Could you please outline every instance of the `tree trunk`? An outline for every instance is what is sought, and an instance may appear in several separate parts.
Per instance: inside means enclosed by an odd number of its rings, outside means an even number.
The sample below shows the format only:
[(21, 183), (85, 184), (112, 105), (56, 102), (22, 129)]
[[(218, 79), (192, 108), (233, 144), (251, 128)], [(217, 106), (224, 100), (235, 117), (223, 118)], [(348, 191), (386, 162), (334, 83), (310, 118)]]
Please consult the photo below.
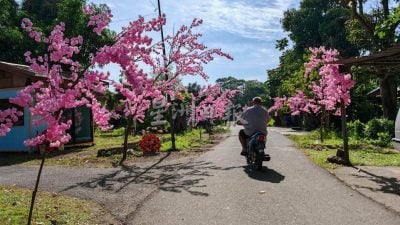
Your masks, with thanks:
[(396, 112), (397, 106), (397, 87), (394, 76), (384, 75), (386, 76), (380, 77), (380, 90), (382, 103), (383, 113), (383, 117), (394, 121), (396, 119), (397, 111)]
[(187, 131), (187, 124), (186, 114), (182, 115), (179, 113), (177, 113), (177, 116), (176, 116), (174, 121), (175, 125), (174, 127), (175, 133), (185, 133), (183, 132)]
[(342, 128), (343, 147), (343, 158), (342, 158), (345, 165), (350, 165), (349, 153), (348, 142), (347, 127), (346, 108), (346, 107), (343, 101), (341, 104), (341, 110)]
[(119, 163), (120, 165), (125, 161), (127, 157), (128, 143), (128, 137), (130, 132), (132, 120), (128, 116), (127, 120), (127, 124), (125, 129), (124, 140), (124, 144), (123, 148), (122, 157)]
[(390, 13), (389, 4), (389, 0), (381, 0), (382, 8), (383, 8), (384, 18), (386, 19)]
[(320, 132), (320, 140), (322, 144), (324, 140), (323, 137), (323, 128), (322, 121), (321, 119)]
[(199, 131), (200, 141), (202, 138), (202, 134), (201, 129), (203, 128), (200, 127)]
[[(172, 143), (171, 147), (171, 151), (176, 151), (175, 136), (175, 125), (173, 117), (172, 107), (170, 107), (168, 111), (169, 111), (170, 126), (171, 142)], [(172, 102), (170, 100), (170, 96), (168, 96), (168, 102)]]
[(46, 156), (46, 151), (45, 151), (42, 156), (42, 158), (38, 173), (34, 190), (33, 189), (31, 202), (30, 209), (28, 219), (28, 225), (31, 225), (32, 215), (35, 201), (37, 192), (38, 190), (38, 186), (40, 181), (41, 175), (45, 160)]
[(321, 113), (321, 117), (320, 119), (321, 123), (320, 126), (320, 140), (322, 144), (324, 141), (324, 129), (325, 131), (326, 114), (325, 116), (326, 112), (324, 108)]
[(364, 14), (363, 4), (363, 0), (358, 0), (358, 6), (359, 14), (363, 16)]

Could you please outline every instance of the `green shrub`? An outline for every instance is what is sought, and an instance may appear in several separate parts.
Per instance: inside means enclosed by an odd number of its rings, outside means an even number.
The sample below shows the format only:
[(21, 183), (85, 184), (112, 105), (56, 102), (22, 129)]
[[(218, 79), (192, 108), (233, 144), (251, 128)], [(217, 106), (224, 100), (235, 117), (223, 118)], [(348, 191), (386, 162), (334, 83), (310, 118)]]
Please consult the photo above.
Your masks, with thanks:
[(275, 124), (275, 120), (272, 118), (270, 118), (270, 121), (269, 121), (267, 126), (269, 127), (273, 127)]
[(379, 132), (378, 135), (378, 141), (379, 141), (378, 145), (383, 147), (387, 147), (391, 145), (392, 143), (392, 135), (390, 133), (384, 132)]
[(355, 121), (348, 122), (347, 125), (349, 137), (351, 137), (357, 140), (364, 138), (365, 132), (365, 125), (361, 122), (359, 120), (355, 120)]
[(388, 147), (392, 145), (392, 138), (390, 134), (385, 132), (380, 132), (377, 134), (378, 138), (376, 139), (370, 139), (367, 141), (368, 143), (382, 147)]
[(95, 131), (95, 135), (101, 137), (113, 137), (124, 136), (125, 130), (124, 126), (119, 128), (106, 131), (101, 131), (100, 129), (96, 129)]
[(386, 133), (391, 137), (395, 136), (394, 135), (394, 122), (386, 119), (373, 119), (369, 121), (368, 121), (365, 127), (365, 137), (369, 139), (378, 139), (378, 133)]

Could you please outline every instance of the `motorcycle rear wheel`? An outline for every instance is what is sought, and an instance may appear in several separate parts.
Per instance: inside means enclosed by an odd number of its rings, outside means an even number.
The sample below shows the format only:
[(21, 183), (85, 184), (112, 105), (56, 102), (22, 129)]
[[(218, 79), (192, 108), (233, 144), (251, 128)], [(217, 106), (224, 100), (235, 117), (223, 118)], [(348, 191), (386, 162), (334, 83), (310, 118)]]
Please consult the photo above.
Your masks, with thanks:
[(257, 160), (254, 162), (255, 169), (258, 171), (262, 170), (262, 165), (263, 161), (259, 159), (255, 159)]

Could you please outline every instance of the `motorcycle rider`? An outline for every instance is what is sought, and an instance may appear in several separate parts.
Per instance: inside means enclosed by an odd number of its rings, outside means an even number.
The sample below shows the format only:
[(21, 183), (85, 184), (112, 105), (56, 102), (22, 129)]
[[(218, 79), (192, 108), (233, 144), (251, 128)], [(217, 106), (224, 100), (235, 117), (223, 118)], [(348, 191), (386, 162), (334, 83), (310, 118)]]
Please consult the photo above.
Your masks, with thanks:
[(263, 100), (259, 97), (254, 97), (252, 101), (253, 106), (246, 109), (239, 120), (238, 124), (243, 125), (245, 129), (241, 129), (238, 136), (242, 146), (242, 151), (240, 154), (245, 156), (247, 151), (246, 142), (247, 139), (257, 132), (261, 132), (267, 135), (267, 125), (270, 118), (268, 113), (266, 109), (261, 106)]

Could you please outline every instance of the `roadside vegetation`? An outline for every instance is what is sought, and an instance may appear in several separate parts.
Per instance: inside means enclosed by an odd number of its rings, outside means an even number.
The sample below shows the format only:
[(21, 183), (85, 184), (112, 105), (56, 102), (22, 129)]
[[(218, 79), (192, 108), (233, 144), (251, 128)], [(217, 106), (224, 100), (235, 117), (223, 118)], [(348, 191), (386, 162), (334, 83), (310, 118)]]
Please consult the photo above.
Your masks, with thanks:
[[(49, 154), (46, 160), (47, 165), (73, 166), (86, 167), (113, 167), (120, 159), (123, 148), (124, 128), (119, 128), (107, 132), (103, 132), (96, 130), (94, 139), (95, 145), (82, 145), (67, 147), (63, 150), (55, 151)], [(202, 151), (207, 149), (230, 132), (228, 127), (222, 126), (215, 126), (210, 136), (205, 130), (200, 128), (189, 130), (183, 133), (176, 135), (176, 141), (177, 153), (184, 154), (190, 154), (191, 151)], [(22, 164), (29, 165), (36, 165), (40, 164), (40, 154), (3, 154), (0, 160), (0, 165)], [(138, 143), (143, 135), (130, 135), (128, 140), (129, 155), (128, 153), (127, 163), (132, 163), (139, 160), (145, 160), (149, 157), (144, 157)], [(160, 155), (167, 153), (171, 147), (171, 139), (169, 134), (157, 134), (161, 141)], [(200, 132), (202, 137), (200, 138)]]
[[(400, 152), (393, 149), (391, 142), (391, 133), (384, 131), (386, 126), (379, 126), (376, 124), (390, 124), (386, 127), (391, 127), (390, 123), (386, 120), (375, 120), (368, 123), (363, 127), (361, 122), (349, 123), (349, 154), (352, 165), (357, 166), (400, 166)], [(318, 165), (326, 169), (333, 170), (341, 165), (330, 163), (327, 160), (328, 156), (336, 154), (337, 149), (341, 149), (343, 144), (341, 138), (337, 132), (331, 131), (326, 132), (324, 142), (319, 141), (319, 131), (315, 130), (306, 135), (290, 135), (289, 138), (293, 140), (299, 148), (303, 150), (308, 157)]]
[[(74, 198), (46, 192), (39, 192), (36, 201), (37, 206), (33, 213), (32, 224), (50, 225), (57, 224), (99, 224), (103, 214), (104, 214), (104, 209), (94, 203)], [(26, 224), (28, 216), (28, 211), (31, 198), (31, 190), (6, 186), (0, 186), (0, 220), (2, 225), (15, 225)]]

